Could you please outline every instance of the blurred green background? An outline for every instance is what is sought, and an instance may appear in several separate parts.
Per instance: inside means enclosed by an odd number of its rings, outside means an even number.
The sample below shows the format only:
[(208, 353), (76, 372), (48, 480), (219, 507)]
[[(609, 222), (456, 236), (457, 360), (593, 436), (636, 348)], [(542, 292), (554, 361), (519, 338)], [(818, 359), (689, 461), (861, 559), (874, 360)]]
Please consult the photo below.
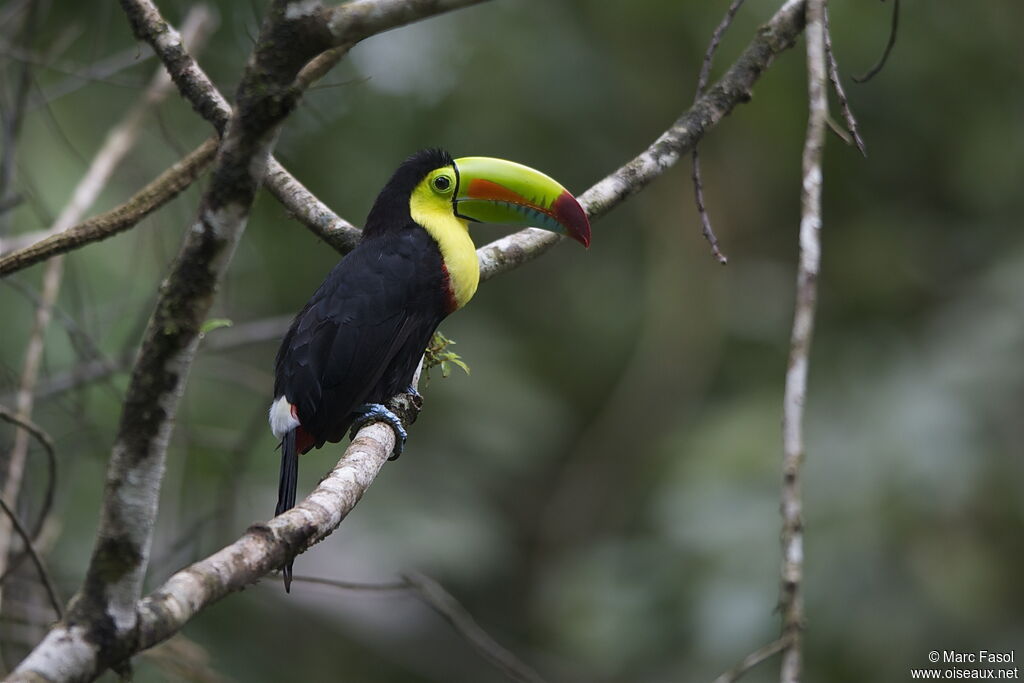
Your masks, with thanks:
[[(416, 568), (442, 582), (492, 635), (555, 682), (707, 681), (777, 635), (781, 396), (793, 303), (806, 80), (802, 40), (759, 81), (753, 98), (712, 131), (701, 146), (707, 202), (730, 265), (719, 267), (699, 233), (687, 160), (597, 223), (589, 252), (568, 245), (482, 286), (473, 304), (441, 326), (473, 371), (432, 378), (404, 457), (389, 465), (338, 532), (297, 559), (297, 574), (383, 582)], [(833, 2), (834, 47), (869, 150), (866, 160), (831, 134), (826, 152), (822, 290), (809, 387), (805, 468), (807, 680), (840, 682), (901, 681), (935, 649), (1024, 650), (1024, 231), (1024, 42), (1024, 5), (1013, 0), (981, 3), (904, 3), (898, 42), (886, 70), (866, 85), (849, 82), (875, 62), (888, 35), (890, 3)], [(413, 151), (437, 144), (456, 154), (501, 156), (540, 168), (579, 193), (651, 143), (691, 102), (703, 50), (727, 3), (502, 0), (443, 16), (363, 42), (306, 98), (276, 146), (280, 160), (332, 208), (358, 225), (396, 164)], [(238, 325), (295, 313), (338, 258), (264, 193), (260, 198), (212, 314), (237, 324), (210, 333), (189, 381), (170, 449), (148, 586), (222, 546), (273, 510), (278, 463), (266, 418), (276, 340), (236, 346)], [(46, 554), (65, 598), (78, 587), (91, 550), (104, 472), (126, 382), (125, 373), (62, 390), (53, 384), (92, 359), (82, 335), (115, 361), (133, 353), (160, 283), (197, 206), (203, 181), (129, 233), (73, 253), (49, 336), (36, 419), (56, 439), (60, 468), (56, 518)], [(412, 594), (345, 591), (299, 583), (289, 597), (272, 577), (206, 611), (183, 632), (207, 651), (211, 669), (233, 681), (463, 682), (505, 680)], [(116, 4), (40, 0), (45, 17), (29, 48), (47, 59), (31, 69), (33, 99), (16, 152), (15, 188), (29, 199), (6, 218), (9, 234), (44, 228), (65, 202), (106, 133), (138, 96), (157, 64), (151, 57), (98, 79), (73, 77), (101, 59), (138, 49)], [(149, 117), (140, 143), (115, 175), (92, 213), (117, 205), (209, 134), (208, 126), (174, 95)], [(0, 281), (0, 400), (10, 407), (23, 356), (42, 267)], [(219, 3), (220, 26), (199, 60), (225, 93), (233, 92), (265, 3)], [(12, 667), (51, 617), (27, 562), (5, 595), (2, 654)], [(760, 0), (745, 5), (718, 52), (715, 74), (721, 73), (781, 2)], [(9, 47), (20, 40), (13, 21), (1, 30), (5, 107), (22, 66)], [(336, 445), (303, 458), (301, 491), (307, 493), (343, 450)], [(44, 459), (33, 449), (22, 510), (31, 517), (45, 481)], [(184, 680), (163, 658), (141, 657), (137, 680)], [(179, 22), (188, 4), (160, 2), (168, 19)], [(775, 659), (744, 680), (776, 680)], [(13, 432), (1, 425), (0, 447), (7, 451)], [(479, 226), (478, 245), (501, 234)]]

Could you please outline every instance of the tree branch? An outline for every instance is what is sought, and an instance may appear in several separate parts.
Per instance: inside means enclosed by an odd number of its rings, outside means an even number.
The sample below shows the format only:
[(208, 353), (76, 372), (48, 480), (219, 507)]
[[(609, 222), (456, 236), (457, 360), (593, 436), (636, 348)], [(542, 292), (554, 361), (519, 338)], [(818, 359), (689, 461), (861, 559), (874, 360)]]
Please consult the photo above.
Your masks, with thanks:
[(867, 157), (866, 146), (860, 134), (858, 123), (853, 113), (839, 75), (838, 67), (831, 41), (831, 32), (828, 9), (826, 4), (824, 15), (824, 33), (825, 47), (829, 77), (836, 95), (850, 136), (846, 144), (854, 144), (863, 157)]
[(47, 593), (54, 611), (58, 618), (63, 618), (64, 614), (63, 608), (50, 574), (36, 549), (30, 534), (16, 514), (4, 500), (0, 497), (0, 508), (24, 543), (27, 554), (32, 560), (35, 565), (41, 581)]
[(734, 683), (751, 670), (771, 657), (783, 650), (789, 642), (787, 638), (782, 637), (749, 654), (733, 667), (715, 679), (713, 683)]
[(416, 589), (421, 598), (450, 624), (483, 658), (503, 672), (512, 680), (522, 683), (544, 683), (543, 678), (531, 667), (521, 660), (491, 637), (462, 605), (436, 581), (429, 577), (420, 573), (410, 573), (403, 577), (410, 586)]
[[(720, 264), (724, 265), (728, 264), (728, 259), (720, 249), (719, 242), (714, 232), (704, 199), (702, 174), (698, 146), (694, 143), (692, 153), (691, 173), (695, 195), (695, 201), (702, 226), (702, 233), (711, 248), (713, 254)], [(696, 103), (704, 92), (710, 77), (710, 72), (714, 56), (724, 34), (728, 29), (744, 0), (732, 0), (724, 16), (714, 31), (704, 56), (699, 74), (694, 101)]]
[(890, 30), (886, 45), (880, 58), (876, 64), (866, 73), (859, 77), (852, 77), (855, 82), (860, 83), (864, 83), (868, 81), (878, 74), (884, 67), (896, 43), (899, 22), (900, 4), (899, 0), (893, 0), (893, 7), (891, 18)]
[[(129, 229), (182, 192), (207, 168), (216, 153), (218, 142), (217, 138), (210, 138), (172, 166), (121, 205), (56, 234), (49, 230), (40, 235), (19, 236), (5, 241), (4, 247), (19, 249), (0, 258), (0, 278), (60, 254), (66, 253), (90, 243), (102, 240)], [(24, 237), (31, 237), (30, 241), (23, 247)]]
[[(804, 0), (788, 0), (765, 25), (760, 28), (756, 36), (722, 78), (644, 152), (593, 186), (578, 198), (591, 220), (599, 218), (672, 167), (682, 155), (690, 152), (706, 131), (718, 124), (736, 105), (750, 100), (753, 86), (777, 55), (792, 46), (804, 25)], [(482, 281), (517, 267), (541, 255), (563, 239), (560, 235), (532, 228), (528, 228), (485, 245), (477, 250)]]
[(813, 335), (821, 254), (820, 233), (822, 224), (821, 213), (822, 159), (828, 113), (827, 81), (827, 62), (825, 42), (825, 0), (807, 0), (806, 29), (809, 111), (806, 137), (802, 160), (801, 214), (795, 311), (791, 337), (789, 359), (785, 382), (782, 429), (783, 433), (783, 468), (781, 499), (782, 527), (781, 540), (782, 548), (781, 581), (779, 606), (782, 617), (782, 636), (787, 642), (783, 650), (780, 683), (798, 683), (802, 676), (802, 633), (804, 617), (802, 586), (803, 572), (803, 528), (800, 471), (805, 452), (803, 421), (810, 351)]
[[(32, 542), (38, 542), (47, 519), (52, 508), (56, 490), (57, 476), (57, 464), (54, 443), (48, 434), (40, 427), (26, 418), (21, 418), (4, 406), (0, 404), (0, 419), (23, 429), (36, 439), (43, 448), (47, 457), (48, 473), (46, 489), (38, 518), (29, 536)], [(15, 557), (8, 562), (6, 567), (0, 574), (0, 585), (19, 566), (22, 559), (29, 553), (35, 551), (26, 545), (24, 554)], [(11, 517), (11, 524), (15, 527), (19, 521)], [(59, 609), (58, 615), (63, 616)]]
[[(14, 100), (6, 111), (0, 112), (0, 120), (3, 152), (0, 156), (0, 202), (5, 206), (16, 206), (19, 195), (11, 189), (14, 173), (16, 151), (27, 102), (29, 87), (32, 81), (31, 63), (22, 63), (14, 93)], [(22, 44), (30, 44), (35, 35), (39, 1), (31, 1), (28, 5), (18, 32)], [(0, 234), (6, 233), (10, 216), (6, 210), (0, 210)]]

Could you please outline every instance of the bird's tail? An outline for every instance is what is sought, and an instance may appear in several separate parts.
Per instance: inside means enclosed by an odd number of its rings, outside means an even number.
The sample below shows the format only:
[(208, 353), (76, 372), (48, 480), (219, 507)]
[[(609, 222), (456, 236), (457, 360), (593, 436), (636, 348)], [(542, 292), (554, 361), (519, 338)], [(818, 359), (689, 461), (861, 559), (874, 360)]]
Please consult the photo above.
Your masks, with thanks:
[[(296, 428), (286, 432), (281, 444), (281, 463), (280, 467), (278, 500), (275, 515), (276, 516), (294, 507), (296, 498), (298, 473), (298, 460), (299, 456), (296, 445)], [(290, 592), (292, 577), (293, 559), (283, 567), (283, 576), (286, 592)]]

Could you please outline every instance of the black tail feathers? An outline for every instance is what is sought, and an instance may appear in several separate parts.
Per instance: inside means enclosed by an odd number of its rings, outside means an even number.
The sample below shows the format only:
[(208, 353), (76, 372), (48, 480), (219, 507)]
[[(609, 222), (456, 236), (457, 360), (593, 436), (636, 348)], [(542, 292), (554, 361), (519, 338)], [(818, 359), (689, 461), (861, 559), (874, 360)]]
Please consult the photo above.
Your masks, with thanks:
[[(296, 430), (292, 429), (284, 437), (281, 444), (282, 452), (279, 479), (279, 485), (278, 500), (275, 515), (276, 516), (294, 507), (296, 499), (298, 472), (298, 459), (299, 455), (296, 448)], [(290, 592), (292, 577), (293, 559), (283, 567), (283, 576), (286, 592)]]

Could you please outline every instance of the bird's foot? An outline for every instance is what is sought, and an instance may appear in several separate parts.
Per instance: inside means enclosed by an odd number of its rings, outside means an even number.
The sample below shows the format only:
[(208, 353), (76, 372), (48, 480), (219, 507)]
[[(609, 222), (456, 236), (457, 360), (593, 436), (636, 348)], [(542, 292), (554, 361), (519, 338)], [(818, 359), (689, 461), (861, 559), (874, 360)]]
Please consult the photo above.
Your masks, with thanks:
[(409, 385), (403, 392), (411, 396), (415, 399), (419, 399), (422, 400), (422, 396), (414, 385)]
[(396, 436), (393, 455), (388, 460), (395, 460), (402, 454), (408, 435), (399, 417), (384, 405), (374, 403), (372, 404), (364, 404), (359, 410), (359, 415), (354, 421), (350, 431), (350, 438), (354, 438), (359, 429), (370, 423), (377, 422), (384, 422), (391, 426)]

